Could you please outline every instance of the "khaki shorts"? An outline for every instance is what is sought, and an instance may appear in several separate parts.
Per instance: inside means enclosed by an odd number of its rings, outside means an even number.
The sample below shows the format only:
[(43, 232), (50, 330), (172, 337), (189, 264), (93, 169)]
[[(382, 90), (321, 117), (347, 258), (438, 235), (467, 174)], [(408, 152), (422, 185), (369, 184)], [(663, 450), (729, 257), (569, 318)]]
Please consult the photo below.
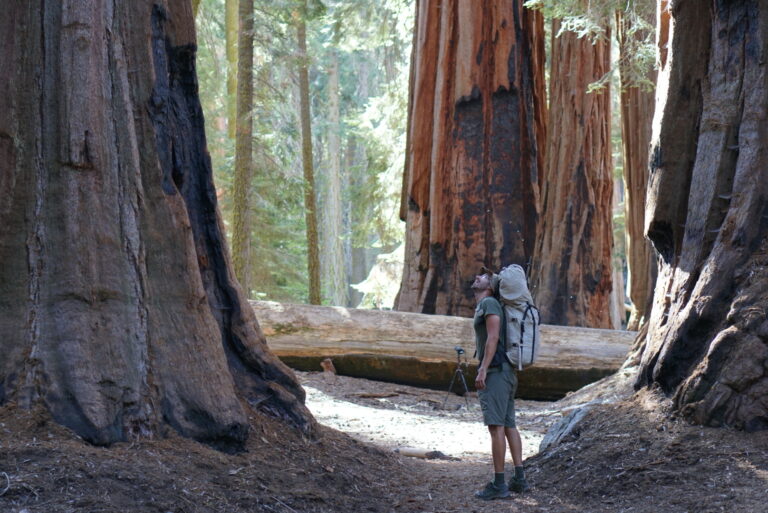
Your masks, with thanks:
[(486, 380), (486, 388), (478, 391), (478, 395), (483, 415), (484, 425), (495, 425), (515, 428), (515, 412), (514, 401), (517, 385), (517, 377), (510, 364), (505, 362), (501, 367), (488, 368)]

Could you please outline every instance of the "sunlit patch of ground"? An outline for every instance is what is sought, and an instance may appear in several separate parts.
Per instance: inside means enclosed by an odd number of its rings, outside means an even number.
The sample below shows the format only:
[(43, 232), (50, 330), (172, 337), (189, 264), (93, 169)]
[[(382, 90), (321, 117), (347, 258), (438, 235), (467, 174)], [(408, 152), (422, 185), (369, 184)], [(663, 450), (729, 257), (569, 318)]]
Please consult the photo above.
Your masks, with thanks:
[[(489, 438), (482, 417), (476, 394), (472, 393), (466, 398), (444, 392), (338, 376), (330, 376), (319, 373), (299, 373), (307, 395), (307, 405), (320, 423), (349, 434), (358, 439), (388, 449), (406, 447), (441, 452), (447, 456), (469, 460), (476, 459), (486, 461), (490, 454)], [(560, 416), (549, 410), (550, 403), (518, 400), (517, 405), (517, 422), (523, 439), (524, 457), (536, 454), (547, 427)]]

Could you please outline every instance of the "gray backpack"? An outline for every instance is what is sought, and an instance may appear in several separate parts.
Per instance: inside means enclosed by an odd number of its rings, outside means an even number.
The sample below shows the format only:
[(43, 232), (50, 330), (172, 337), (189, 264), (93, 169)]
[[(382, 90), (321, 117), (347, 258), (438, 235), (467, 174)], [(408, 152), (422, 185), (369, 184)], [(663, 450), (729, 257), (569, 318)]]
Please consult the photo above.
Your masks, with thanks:
[(515, 368), (522, 370), (534, 364), (539, 350), (540, 342), (540, 315), (538, 309), (534, 306), (532, 297), (529, 291), (525, 272), (521, 266), (514, 264), (502, 269), (499, 273), (493, 277), (497, 297), (503, 306), (506, 328), (506, 357)]

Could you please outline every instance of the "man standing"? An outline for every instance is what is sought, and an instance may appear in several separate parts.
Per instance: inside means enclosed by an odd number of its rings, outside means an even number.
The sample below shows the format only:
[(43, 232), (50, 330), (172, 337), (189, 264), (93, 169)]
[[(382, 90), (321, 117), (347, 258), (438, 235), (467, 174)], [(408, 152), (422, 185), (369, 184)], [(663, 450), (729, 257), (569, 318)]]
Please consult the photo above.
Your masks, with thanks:
[[(472, 287), (477, 305), (474, 318), (474, 327), (476, 339), (476, 353), (480, 361), (475, 382), (483, 414), (484, 424), (488, 426), (491, 439), (492, 457), (494, 469), (494, 479), (474, 495), (479, 498), (486, 500), (509, 497), (509, 490), (517, 492), (527, 491), (529, 487), (525, 479), (522, 464), (522, 444), (520, 435), (515, 424), (514, 398), (517, 386), (517, 377), (505, 354), (506, 329), (503, 322), (504, 316), (501, 304), (493, 295), (497, 277), (484, 268), (475, 278)], [(507, 441), (515, 467), (515, 472), (508, 485), (505, 481), (504, 464)]]

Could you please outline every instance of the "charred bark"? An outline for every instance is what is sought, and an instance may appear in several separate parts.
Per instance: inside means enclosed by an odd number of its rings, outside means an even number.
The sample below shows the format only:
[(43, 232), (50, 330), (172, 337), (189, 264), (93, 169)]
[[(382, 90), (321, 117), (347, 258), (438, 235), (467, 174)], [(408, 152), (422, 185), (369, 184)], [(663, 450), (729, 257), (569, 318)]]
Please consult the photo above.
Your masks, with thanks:
[(12, 403), (25, 408), (42, 403), (56, 420), (95, 444), (108, 444), (138, 435), (163, 435), (169, 426), (184, 435), (230, 450), (240, 447), (249, 433), (245, 401), (260, 410), (285, 419), (309, 433), (315, 423), (303, 404), (304, 393), (290, 370), (269, 352), (251, 309), (233, 277), (216, 200), (197, 89), (192, 5), (186, 0), (119, 2), (90, 1), (85, 4), (14, 1), (0, 14), (0, 192), (0, 369), (0, 404)]
[(546, 174), (542, 184), (542, 219), (532, 278), (533, 292), (542, 315), (542, 321), (551, 324), (605, 328), (611, 327), (610, 308), (612, 285), (612, 200), (613, 188), (610, 134), (610, 96), (607, 91), (587, 93), (588, 86), (602, 77), (610, 68), (609, 42), (605, 40), (591, 41), (570, 31), (554, 38), (559, 30), (559, 22), (554, 21), (550, 83), (549, 135), (546, 152)]
[(637, 386), (657, 386), (672, 397), (675, 409), (694, 422), (713, 426), (727, 425), (748, 430), (768, 429), (768, 300), (765, 295), (768, 279), (768, 181), (763, 178), (768, 165), (765, 120), (768, 115), (766, 56), (768, 49), (768, 10), (763, 2), (749, 1), (692, 3), (682, 1), (669, 3), (667, 30), (661, 35), (669, 40), (669, 56), (662, 55), (657, 110), (654, 127), (650, 185), (645, 230), (662, 258), (648, 333)]
[(417, 7), (417, 22), (413, 66), (407, 156), (402, 210), (406, 218), (406, 264), (396, 306), (397, 310), (470, 316), (475, 306), (468, 286), (481, 265), (497, 268), (508, 263), (525, 264), (532, 257), (538, 214), (538, 186), (542, 155), (538, 146), (543, 140), (543, 61), (542, 19), (539, 14), (523, 9), (521, 0), (496, 0), (479, 3), (457, 0), (419, 0)]

